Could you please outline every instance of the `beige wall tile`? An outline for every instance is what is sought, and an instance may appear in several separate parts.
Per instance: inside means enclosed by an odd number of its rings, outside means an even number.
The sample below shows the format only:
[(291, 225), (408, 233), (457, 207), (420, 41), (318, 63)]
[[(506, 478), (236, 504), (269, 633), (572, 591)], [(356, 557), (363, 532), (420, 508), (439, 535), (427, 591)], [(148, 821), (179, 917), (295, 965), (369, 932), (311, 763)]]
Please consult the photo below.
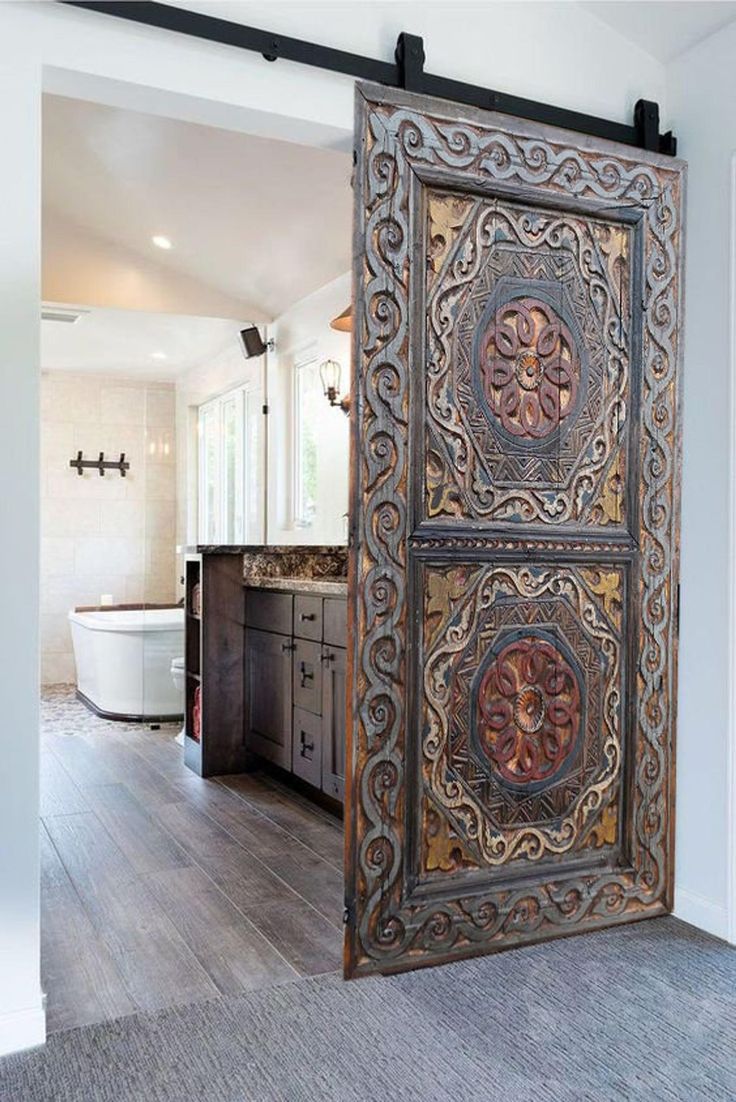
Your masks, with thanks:
[(40, 620), (40, 625), (44, 651), (50, 651), (60, 653), (70, 653), (72, 649), (72, 642), (69, 622), (67, 613), (42, 613)]
[(119, 603), (141, 603), (146, 599), (145, 574), (127, 575), (125, 582), (124, 595), (122, 599)]
[(119, 425), (131, 425), (144, 426), (146, 413), (146, 392), (144, 387), (103, 384), (100, 391), (100, 423), (104, 425), (110, 424)]
[(67, 575), (73, 573), (74, 565), (74, 538), (70, 536), (60, 537), (42, 537), (41, 544), (41, 573), (46, 576)]
[(41, 578), (40, 606), (42, 614), (50, 613), (65, 614), (76, 606), (97, 604), (102, 593), (111, 593), (116, 602), (120, 601), (125, 588), (125, 575), (99, 572), (81, 577), (70, 575)]
[(175, 579), (172, 571), (153, 571), (146, 574), (145, 579), (145, 595), (144, 600), (154, 603), (172, 603), (176, 600), (175, 593)]
[(86, 471), (80, 476), (75, 470), (69, 469), (51, 469), (46, 476), (46, 497), (56, 500), (85, 501), (111, 501), (122, 500), (127, 496), (126, 481), (116, 472), (107, 472), (102, 476), (96, 471)]
[(164, 571), (174, 577), (176, 565), (176, 558), (175, 549), (171, 540), (152, 539), (147, 541), (146, 548), (146, 571)]
[(145, 534), (148, 539), (167, 539), (173, 552), (176, 526), (176, 501), (147, 501), (145, 507)]
[(64, 653), (42, 652), (41, 661), (41, 681), (43, 685), (62, 684), (74, 684), (76, 680), (76, 673), (73, 653)]
[(171, 464), (164, 464), (156, 462), (148, 462), (146, 468), (146, 497), (149, 502), (154, 502), (164, 501), (175, 502), (176, 496), (175, 466)]
[(42, 501), (41, 512), (42, 536), (57, 537), (76, 536), (99, 533), (100, 529), (100, 502), (93, 500), (69, 500), (64, 498), (48, 499)]
[(148, 462), (156, 462), (168, 464), (175, 464), (176, 459), (175, 450), (175, 432), (173, 428), (168, 429), (149, 427), (146, 432), (146, 454)]
[[(42, 457), (41, 480), (42, 512), (41, 633), (44, 683), (74, 681), (73, 653), (67, 615), (74, 606), (98, 604), (102, 594), (111, 594), (114, 603), (167, 602), (174, 600), (175, 576), (175, 388), (164, 386), (149, 386), (133, 381), (55, 373), (42, 377)], [(93, 469), (80, 477), (68, 464), (79, 449), (86, 459), (95, 459), (101, 450), (108, 460), (116, 460), (123, 451), (131, 466), (125, 478), (111, 470), (102, 477)]]
[(68, 466), (70, 459), (76, 456), (74, 422), (48, 422), (44, 427), (40, 442), (41, 468), (43, 472), (53, 469), (57, 470)]
[(112, 501), (102, 501), (100, 505), (100, 532), (104, 535), (116, 534), (131, 537), (145, 536), (147, 529), (147, 517), (145, 500), (127, 499)]
[(100, 386), (96, 379), (70, 375), (60, 372), (42, 376), (41, 395), (42, 421), (47, 423), (66, 422), (99, 423), (100, 413)]
[(143, 572), (145, 557), (145, 548), (142, 538), (119, 536), (100, 536), (81, 537), (75, 541), (74, 558), (75, 575), (80, 578), (109, 573), (117, 575), (139, 574)]
[(148, 388), (146, 394), (146, 423), (149, 428), (153, 427), (173, 429), (175, 421), (175, 387), (164, 389)]

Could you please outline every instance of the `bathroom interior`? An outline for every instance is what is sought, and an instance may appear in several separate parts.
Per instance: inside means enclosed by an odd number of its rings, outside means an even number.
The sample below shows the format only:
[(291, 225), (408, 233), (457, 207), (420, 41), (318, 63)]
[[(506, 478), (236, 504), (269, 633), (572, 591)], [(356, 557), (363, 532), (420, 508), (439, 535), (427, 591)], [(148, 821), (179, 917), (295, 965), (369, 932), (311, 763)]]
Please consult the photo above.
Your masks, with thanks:
[(349, 432), (351, 152), (308, 147), (47, 94), (44, 113), (41, 503), (41, 589), (43, 968), (51, 1030), (284, 982), (338, 969), (341, 957)]

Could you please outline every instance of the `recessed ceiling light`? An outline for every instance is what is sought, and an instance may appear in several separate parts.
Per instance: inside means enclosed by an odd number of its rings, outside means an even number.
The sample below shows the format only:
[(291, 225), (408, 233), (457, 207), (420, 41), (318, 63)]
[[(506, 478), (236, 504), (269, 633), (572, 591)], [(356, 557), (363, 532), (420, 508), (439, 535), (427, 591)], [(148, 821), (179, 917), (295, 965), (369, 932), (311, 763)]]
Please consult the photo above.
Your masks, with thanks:
[(152, 359), (158, 360), (162, 361), (167, 359), (167, 354), (162, 351), (155, 351), (150, 354)]
[(168, 250), (172, 248), (172, 243), (170, 239), (163, 235), (154, 235), (151, 240), (154, 245), (161, 249)]

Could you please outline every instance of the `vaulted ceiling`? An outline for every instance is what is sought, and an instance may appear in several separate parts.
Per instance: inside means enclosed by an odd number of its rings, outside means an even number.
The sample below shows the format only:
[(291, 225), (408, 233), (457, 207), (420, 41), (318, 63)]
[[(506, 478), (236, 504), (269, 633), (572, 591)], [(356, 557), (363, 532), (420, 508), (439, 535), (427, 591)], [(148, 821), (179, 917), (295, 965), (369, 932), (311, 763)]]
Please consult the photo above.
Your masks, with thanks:
[[(43, 134), (44, 298), (53, 301), (264, 321), (277, 316), (293, 303), (340, 275), (350, 267), (351, 237), (350, 154), (310, 147), (49, 95), (44, 98)], [(168, 237), (173, 245), (167, 252), (152, 245), (153, 235)]]

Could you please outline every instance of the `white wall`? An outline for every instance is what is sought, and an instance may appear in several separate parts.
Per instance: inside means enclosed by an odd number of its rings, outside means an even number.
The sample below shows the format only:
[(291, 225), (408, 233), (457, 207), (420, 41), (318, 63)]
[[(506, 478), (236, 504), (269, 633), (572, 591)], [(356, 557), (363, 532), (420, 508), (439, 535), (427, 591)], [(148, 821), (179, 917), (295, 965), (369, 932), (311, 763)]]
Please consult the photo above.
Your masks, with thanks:
[(295, 364), (307, 356), (320, 363), (330, 358), (341, 365), (341, 392), (348, 393), (350, 384), (350, 335), (330, 329), (329, 322), (344, 310), (351, 300), (351, 274), (345, 274), (297, 303), (270, 326), (268, 331), (275, 341), (275, 350), (267, 356), (269, 419), (268, 448), (267, 539), (269, 544), (345, 544), (349, 470), (348, 419), (338, 407), (330, 407), (325, 398), (318, 437), (316, 510), (313, 524), (308, 528), (295, 526), (293, 515), (293, 470), (294, 456), (293, 385)]
[(736, 793), (729, 778), (736, 711), (732, 690), (736, 659), (729, 633), (729, 587), (734, 585), (734, 547), (730, 542), (729, 520), (734, 510), (733, 487), (729, 484), (735, 428), (732, 329), (734, 315), (732, 159), (736, 150), (736, 65), (736, 26), (732, 25), (675, 61), (668, 70), (672, 124), (679, 139), (679, 152), (689, 163), (687, 212), (684, 443), (682, 517), (681, 634), (677, 787), (676, 910), (681, 916), (721, 936), (727, 936), (730, 910), (732, 940), (736, 939), (733, 884), (729, 885), (729, 852), (734, 843)]
[(0, 975), (0, 1054), (42, 1042), (46, 1033), (39, 973), (38, 730), (39, 461), (38, 456), (39, 418), (40, 175), (39, 171), (41, 75), (37, 67), (7, 59), (0, 66), (0, 132), (3, 136), (3, 155), (17, 170), (6, 174), (5, 200), (0, 206), (0, 295), (3, 323), (0, 327), (0, 376), (4, 398), (0, 406), (0, 654), (3, 716), (0, 732)]
[[(0, 778), (0, 886), (3, 920), (0, 924), (0, 1052), (43, 1039), (38, 976), (37, 719), (38, 371), (40, 112), (42, 79), (46, 90), (302, 142), (350, 148), (352, 123), (352, 80), (286, 63), (265, 64), (262, 58), (57, 4), (0, 4), (0, 116), (4, 162), (14, 167), (4, 175), (0, 223), (0, 277), (4, 322), (0, 329), (0, 357), (4, 385), (14, 398), (0, 407), (0, 495), (6, 512), (0, 551), (0, 665), (4, 679), (3, 769)], [(232, 19), (390, 59), (399, 30), (425, 35), (430, 70), (626, 121), (638, 96), (661, 101), (666, 129), (665, 71), (649, 57), (573, 3), (454, 5), (424, 3), (297, 4), (234, 2), (207, 6)], [(682, 656), (692, 662), (691, 643)]]
[[(175, 598), (175, 415), (173, 383), (155, 383), (68, 372), (44, 373), (41, 396), (41, 675), (42, 684), (74, 683), (75, 667), (67, 613), (72, 607), (99, 603), (102, 593), (111, 595), (115, 603), (168, 603)], [(102, 477), (92, 469), (80, 476), (68, 463), (81, 449), (86, 459), (95, 459), (101, 451), (112, 461), (124, 452), (131, 467), (124, 478), (110, 470)]]

